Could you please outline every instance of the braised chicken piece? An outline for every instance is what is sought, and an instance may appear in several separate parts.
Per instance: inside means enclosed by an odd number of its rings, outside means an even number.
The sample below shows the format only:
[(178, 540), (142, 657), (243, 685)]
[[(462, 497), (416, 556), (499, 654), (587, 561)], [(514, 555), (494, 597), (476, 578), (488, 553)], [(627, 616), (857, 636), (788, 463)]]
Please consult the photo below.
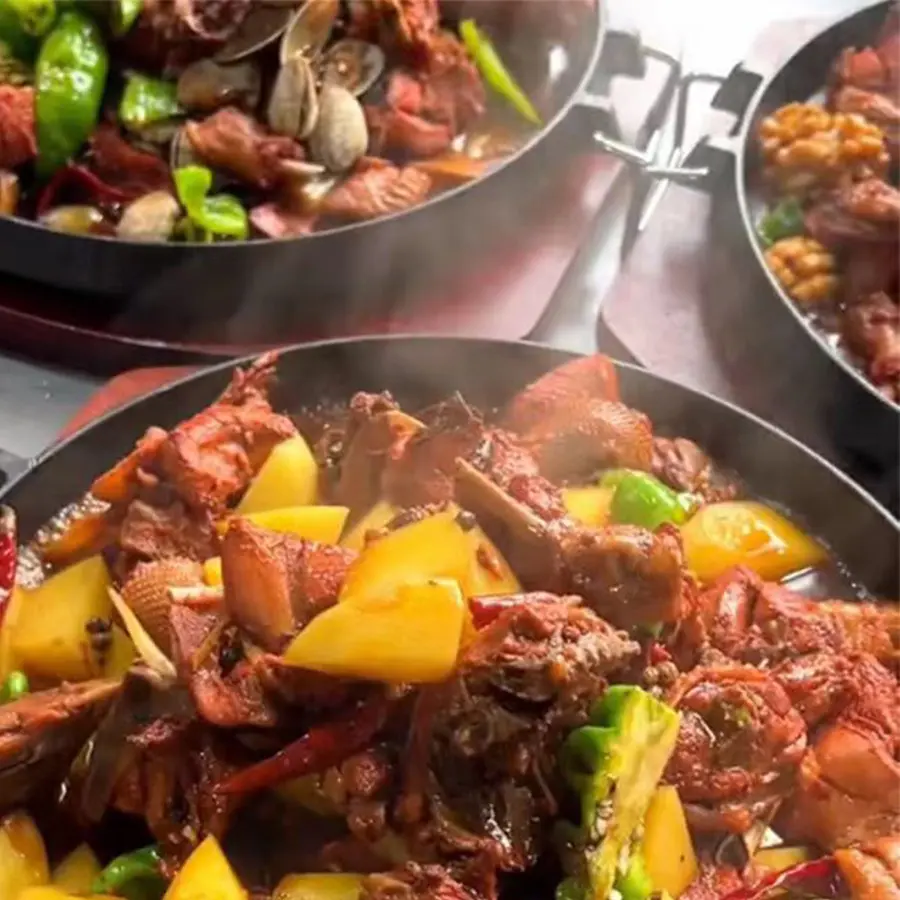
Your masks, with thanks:
[(371, 875), (364, 880), (359, 900), (492, 900), (487, 894), (473, 892), (452, 878), (444, 868), (439, 866), (420, 866), (411, 864), (404, 869), (392, 873)]
[(894, 243), (900, 220), (900, 191), (882, 180), (873, 178), (840, 188), (812, 207), (806, 215), (806, 227), (809, 234), (826, 246), (839, 247), (855, 242)]
[(896, 606), (851, 602), (813, 600), (780, 585), (765, 582), (749, 569), (737, 568), (726, 573), (697, 597), (682, 626), (678, 649), (686, 665), (705, 658), (714, 651), (736, 660), (757, 665), (776, 663), (786, 658), (823, 650), (839, 653), (869, 653), (888, 666), (895, 666), (900, 655), (900, 610)]
[(281, 651), (287, 640), (317, 614), (335, 603), (354, 555), (352, 551), (265, 530), (242, 518), (236, 518), (230, 525), (222, 541), (222, 570), (225, 589), (225, 606), (233, 619), (265, 649)]
[(683, 714), (677, 745), (666, 771), (666, 780), (677, 787), (692, 826), (702, 831), (746, 832), (756, 819), (773, 808), (790, 784), (808, 743), (803, 718), (792, 705), (787, 693), (772, 675), (747, 666), (732, 665), (696, 669), (680, 678), (666, 699)]
[(100, 125), (90, 139), (89, 168), (107, 185), (119, 191), (128, 199), (135, 199), (151, 192), (161, 190), (172, 190), (172, 180), (168, 165), (158, 154), (147, 150), (137, 149), (123, 139), (114, 125)]
[(319, 206), (322, 216), (330, 216), (340, 220), (363, 221), (403, 211), (421, 203), (429, 193), (432, 181), (427, 174), (409, 166), (402, 168), (388, 165), (383, 167), (371, 168), (355, 173), (327, 194)]
[(900, 84), (900, 63), (898, 63), (898, 49), (900, 49), (900, 15), (894, 3), (874, 46), (860, 50), (851, 47), (844, 49), (834, 67), (833, 79), (838, 86), (851, 85), (864, 90), (869, 90), (894, 96)]
[(521, 870), (533, 862), (541, 850), (542, 837), (537, 823), (558, 807), (554, 792), (556, 751), (564, 734), (585, 722), (585, 709), (602, 693), (606, 675), (623, 669), (638, 652), (638, 646), (586, 609), (563, 597), (557, 602), (529, 603), (511, 608), (483, 630), (463, 654), (456, 679), (420, 697), (404, 769), (404, 790), (397, 810), (413, 845), (435, 846), (447, 853), (486, 854), (502, 869)]
[(738, 494), (738, 485), (716, 469), (710, 457), (694, 442), (684, 438), (671, 438), (655, 437), (653, 441), (653, 455), (651, 469), (654, 475), (666, 484), (678, 491), (687, 492), (700, 496), (707, 502), (718, 502), (732, 499)]
[(61, 778), (85, 741), (95, 729), (107, 708), (120, 689), (116, 680), (92, 680), (25, 695), (20, 699), (0, 705), (0, 812), (25, 803), (45, 785)]
[[(406, 111), (397, 100), (398, 106), (394, 108), (367, 107), (365, 113), (370, 135), (370, 151), (382, 155), (405, 153), (415, 157), (431, 157), (439, 155), (451, 147), (453, 135), (448, 125), (429, 121), (422, 117)], [(400, 79), (409, 78), (404, 75), (396, 75), (390, 89), (395, 94), (401, 89), (395, 86)]]
[(440, 14), (438, 0), (365, 0), (352, 6), (351, 32), (366, 39), (376, 40), (380, 34), (393, 43), (413, 60), (419, 60), (439, 30)]
[(861, 299), (849, 306), (844, 313), (845, 335), (848, 346), (866, 361), (866, 370), (873, 383), (892, 400), (900, 401), (900, 304), (885, 293), (877, 293)]

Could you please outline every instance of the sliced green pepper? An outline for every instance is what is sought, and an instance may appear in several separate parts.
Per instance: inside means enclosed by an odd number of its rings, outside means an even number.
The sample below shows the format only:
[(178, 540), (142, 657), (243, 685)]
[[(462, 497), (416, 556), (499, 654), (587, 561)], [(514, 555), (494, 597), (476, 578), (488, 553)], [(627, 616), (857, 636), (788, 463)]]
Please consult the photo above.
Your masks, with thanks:
[(201, 166), (188, 166), (176, 170), (173, 175), (179, 200), (187, 213), (189, 238), (195, 238), (198, 230), (202, 239), (211, 241), (218, 237), (242, 240), (247, 238), (249, 231), (248, 215), (238, 199), (228, 194), (221, 194), (209, 197), (213, 176), (210, 170)]
[(664, 523), (679, 525), (683, 524), (696, 507), (696, 498), (690, 494), (679, 494), (648, 473), (628, 470), (614, 470), (601, 477), (601, 486), (616, 486), (610, 508), (611, 521), (621, 524), (630, 524), (654, 530)]
[(143, 8), (143, 0), (107, 0), (107, 13), (110, 29), (115, 37), (121, 37), (129, 31), (135, 23)]
[(38, 142), (38, 174), (46, 179), (77, 153), (96, 127), (108, 71), (108, 56), (99, 27), (92, 19), (75, 11), (67, 11), (61, 14), (55, 28), (46, 38), (39, 54), (36, 67), (36, 126)]
[(803, 208), (795, 198), (789, 198), (780, 202), (764, 215), (758, 226), (758, 234), (766, 246), (770, 246), (780, 240), (789, 237), (803, 234), (805, 230), (804, 215)]
[(460, 22), (459, 31), (464, 44), (486, 82), (494, 91), (505, 99), (530, 123), (537, 126), (542, 124), (540, 116), (527, 96), (503, 63), (489, 38), (479, 29), (474, 20), (467, 19)]
[(91, 894), (115, 895), (124, 897), (128, 900), (157, 900), (164, 895), (167, 884), (161, 873), (159, 848), (152, 845), (118, 857), (108, 864), (95, 879), (91, 887)]
[[(642, 820), (677, 740), (680, 718), (677, 712), (641, 689), (630, 685), (619, 685), (609, 689), (591, 713), (589, 724), (569, 735), (562, 749), (561, 766), (563, 774), (580, 795), (582, 811), (581, 833), (582, 868), (561, 885), (557, 895), (560, 900), (607, 900), (615, 885), (626, 900), (645, 900), (642, 894), (648, 883), (642, 860), (632, 862), (636, 831)], [(628, 865), (622, 870), (622, 860)]]
[(42, 37), (48, 33), (53, 26), (57, 16), (57, 9), (55, 0), (9, 0), (9, 5), (17, 16), (23, 31), (27, 34), (34, 37)]
[(28, 678), (23, 672), (17, 670), (10, 673), (0, 687), (0, 705), (17, 700), (28, 693), (30, 689)]
[(183, 110), (177, 100), (177, 85), (173, 82), (157, 79), (138, 73), (133, 73), (128, 77), (119, 106), (119, 121), (127, 128), (133, 131), (139, 131), (148, 125), (173, 118), (182, 114)]
[(38, 40), (23, 29), (21, 21), (12, 4), (12, 0), (0, 0), (0, 40), (15, 58), (28, 63), (33, 62), (38, 50)]
[(634, 850), (630, 857), (628, 867), (625, 872), (617, 876), (615, 883), (615, 888), (624, 900), (647, 900), (653, 893), (653, 884), (646, 870), (643, 854), (638, 850)]

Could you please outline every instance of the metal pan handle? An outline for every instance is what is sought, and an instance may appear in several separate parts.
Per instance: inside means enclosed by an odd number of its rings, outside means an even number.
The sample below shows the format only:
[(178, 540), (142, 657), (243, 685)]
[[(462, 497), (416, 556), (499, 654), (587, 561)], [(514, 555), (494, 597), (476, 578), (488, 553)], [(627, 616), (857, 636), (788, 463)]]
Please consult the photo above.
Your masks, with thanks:
[(22, 458), (10, 452), (0, 448), (0, 489), (2, 489), (10, 482), (27, 469), (28, 465), (28, 460)]

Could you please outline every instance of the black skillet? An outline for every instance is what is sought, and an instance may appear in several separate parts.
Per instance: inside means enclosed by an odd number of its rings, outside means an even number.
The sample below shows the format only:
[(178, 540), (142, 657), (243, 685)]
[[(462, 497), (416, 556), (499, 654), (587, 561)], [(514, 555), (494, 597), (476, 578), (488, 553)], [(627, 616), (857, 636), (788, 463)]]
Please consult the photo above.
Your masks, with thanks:
[[(110, 238), (61, 234), (20, 218), (0, 217), (0, 271), (92, 296), (72, 301), (99, 303), (113, 316), (125, 314), (132, 329), (165, 321), (167, 332), (184, 335), (191, 322), (216, 321), (247, 314), (248, 305), (265, 320), (272, 334), (279, 323), (318, 322), (340, 314), (343, 319), (386, 303), (412, 278), (421, 278), (440, 264), (459, 266), (467, 247), (482, 245), (494, 234), (521, 221), (507, 202), (534, 184), (535, 172), (545, 178), (550, 136), (573, 126), (579, 131), (582, 145), (609, 119), (608, 112), (589, 90), (607, 34), (605, 6), (583, 1), (578, 28), (569, 29), (564, 40), (549, 40), (539, 29), (505, 13), (491, 33), (499, 51), (545, 112), (545, 125), (521, 149), (484, 177), (434, 198), (409, 211), (300, 238), (214, 245), (128, 242)], [(491, 8), (509, 10), (512, 0), (446, 0), (446, 5), (489, 25), (492, 20)], [(619, 69), (637, 66), (622, 53), (623, 41), (611, 40), (605, 49)], [(514, 0), (525, 9), (533, 3), (556, 4), (556, 0)], [(557, 154), (569, 141), (555, 142)]]
[[(857, 582), (876, 595), (894, 596), (900, 575), (899, 525), (889, 514), (836, 469), (791, 438), (754, 417), (712, 397), (675, 384), (634, 366), (618, 363), (623, 399), (651, 416), (658, 433), (683, 435), (697, 441), (721, 464), (740, 473), (750, 491), (787, 509), (812, 532), (826, 541)], [(326, 401), (342, 401), (358, 390), (390, 390), (406, 408), (416, 410), (458, 390), (474, 405), (487, 409), (503, 405), (521, 386), (576, 355), (535, 344), (469, 339), (398, 337), (332, 341), (305, 345), (282, 351), (278, 367), (279, 383), (272, 401), (276, 408), (295, 411)], [(227, 383), (235, 363), (229, 362), (204, 371), (138, 400), (92, 424), (47, 453), (0, 494), (0, 500), (17, 510), (24, 539), (86, 489), (92, 479), (125, 455), (150, 424), (171, 427), (212, 401)]]
[[(707, 313), (711, 328), (720, 336), (724, 356), (730, 341), (760, 347), (760, 354), (803, 380), (803, 386), (785, 385), (789, 394), (802, 393), (814, 409), (814, 416), (832, 436), (833, 444), (848, 457), (848, 465), (870, 473), (869, 481), (880, 486), (879, 496), (890, 497), (891, 508), (896, 507), (900, 458), (900, 408), (885, 398), (845, 356), (835, 351), (822, 334), (803, 316), (769, 271), (756, 231), (756, 223), (764, 202), (755, 134), (760, 120), (781, 105), (822, 96), (833, 63), (843, 48), (870, 46), (881, 29), (891, 4), (880, 0), (824, 28), (800, 48), (776, 71), (762, 71), (751, 62), (738, 64), (725, 80), (693, 75), (694, 79), (722, 81), (711, 106), (736, 116), (730, 134), (705, 137), (687, 156), (684, 164), (707, 171), (706, 179), (692, 183), (713, 193), (713, 232), (731, 259), (730, 264), (744, 281), (738, 293), (745, 308), (731, 310), (728, 303), (712, 303)], [(730, 288), (719, 284), (717, 294)], [(793, 402), (793, 397), (786, 397), (782, 404)]]

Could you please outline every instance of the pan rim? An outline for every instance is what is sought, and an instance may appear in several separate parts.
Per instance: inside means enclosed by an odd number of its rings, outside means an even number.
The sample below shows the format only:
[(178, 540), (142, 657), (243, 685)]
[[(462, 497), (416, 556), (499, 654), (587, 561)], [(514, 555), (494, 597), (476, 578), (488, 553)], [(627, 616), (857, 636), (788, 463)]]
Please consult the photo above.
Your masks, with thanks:
[[(791, 446), (853, 492), (860, 501), (869, 506), (891, 527), (900, 534), (900, 519), (896, 518), (876, 498), (869, 494), (834, 464), (790, 434), (753, 413), (701, 389), (686, 385), (634, 364), (610, 358), (618, 371), (632, 372), (637, 376), (665, 384), (668, 388), (686, 393), (714, 406), (722, 407)], [(26, 468), (0, 490), (0, 502), (23, 484), (33, 471), (95, 428), (130, 410), (137, 408), (148, 398), (166, 394), (192, 383), (245, 366), (259, 358), (260, 354), (256, 353), (202, 367), (163, 386), (110, 410), (60, 441), (51, 445), (31, 460)], [(286, 345), (275, 350), (279, 357), (298, 351), (366, 345), (417, 344), (463, 344), (471, 348), (477, 345), (487, 354), (492, 348), (525, 347), (564, 355), (571, 359), (580, 358), (590, 355), (538, 342), (472, 337), (451, 337), (428, 333), (413, 335), (377, 335), (352, 338), (337, 338)]]
[(794, 318), (827, 356), (839, 366), (872, 396), (883, 404), (888, 409), (900, 414), (900, 402), (892, 401), (876, 388), (866, 375), (849, 361), (843, 352), (831, 347), (826, 338), (800, 311), (781, 286), (766, 263), (758, 237), (752, 224), (748, 200), (746, 165), (749, 141), (753, 138), (752, 128), (757, 118), (760, 107), (772, 84), (811, 44), (833, 29), (837, 30), (848, 20), (867, 13), (882, 5), (887, 11), (893, 0), (872, 0), (851, 13), (832, 19), (794, 51), (783, 64), (760, 84), (747, 108), (739, 134), (735, 170), (735, 186), (740, 215), (746, 236), (759, 268), (763, 271), (772, 289)]
[[(150, 250), (161, 255), (182, 255), (200, 252), (250, 252), (250, 248), (261, 246), (283, 245), (296, 241), (307, 242), (338, 235), (343, 236), (387, 222), (396, 222), (415, 215), (460, 195), (470, 188), (489, 181), (530, 152), (534, 147), (550, 135), (570, 113), (592, 78), (602, 51), (607, 25), (606, 0), (594, 0), (593, 44), (580, 77), (554, 115), (513, 154), (501, 160), (499, 164), (472, 182), (458, 185), (410, 208), (369, 220), (347, 223), (327, 230), (306, 235), (256, 239), (238, 242), (207, 243), (199, 241), (173, 243), (169, 242), (144, 242), (99, 234), (62, 234), (74, 242), (76, 248), (83, 242), (91, 245), (114, 245), (136, 250)], [(13, 227), (19, 226), (42, 233), (60, 234), (32, 219), (0, 213), (0, 220)]]

